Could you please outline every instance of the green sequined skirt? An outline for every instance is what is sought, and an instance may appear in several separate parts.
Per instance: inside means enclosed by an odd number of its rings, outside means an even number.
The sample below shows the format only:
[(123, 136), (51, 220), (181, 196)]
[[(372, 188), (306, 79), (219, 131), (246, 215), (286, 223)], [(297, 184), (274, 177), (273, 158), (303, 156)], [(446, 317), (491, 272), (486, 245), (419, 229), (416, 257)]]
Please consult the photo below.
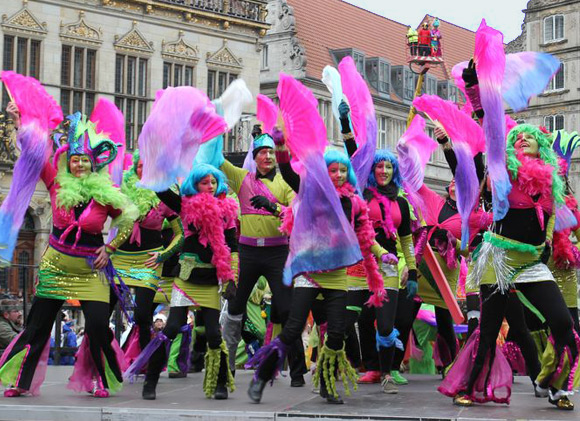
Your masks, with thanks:
[(157, 291), (159, 283), (161, 279), (162, 265), (155, 269), (145, 267), (145, 261), (151, 257), (149, 253), (162, 251), (164, 247), (159, 247), (153, 249), (135, 252), (129, 252), (121, 250), (117, 250), (111, 257), (114, 266), (118, 274), (126, 285), (132, 287), (145, 287)]

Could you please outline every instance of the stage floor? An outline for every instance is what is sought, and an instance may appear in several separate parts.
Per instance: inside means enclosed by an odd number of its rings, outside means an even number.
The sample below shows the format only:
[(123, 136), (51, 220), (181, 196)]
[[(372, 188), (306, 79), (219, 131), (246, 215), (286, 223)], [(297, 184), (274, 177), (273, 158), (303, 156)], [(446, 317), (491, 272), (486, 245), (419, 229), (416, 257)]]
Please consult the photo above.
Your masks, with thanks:
[[(345, 405), (329, 405), (311, 391), (310, 376), (307, 376), (307, 386), (300, 388), (291, 388), (289, 378), (279, 378), (272, 387), (266, 386), (261, 405), (252, 404), (247, 397), (246, 392), (252, 373), (239, 371), (236, 376), (238, 389), (225, 401), (217, 401), (204, 398), (201, 385), (203, 380), (203, 373), (190, 374), (186, 379), (168, 379), (165, 373), (161, 377), (157, 390), (157, 401), (146, 401), (141, 399), (142, 380), (134, 384), (126, 384), (124, 389), (117, 395), (106, 399), (96, 399), (88, 395), (77, 394), (66, 389), (66, 381), (72, 371), (72, 367), (49, 367), (46, 380), (39, 397), (25, 397), (9, 399), (0, 397), (0, 420), (101, 421), (120, 421), (147, 420), (158, 421), (181, 420), (280, 420), (284, 421), (327, 420), (508, 420), (577, 420), (580, 408), (571, 412), (559, 411), (544, 399), (534, 398), (529, 378), (516, 377), (510, 406), (489, 404), (463, 408), (453, 406), (451, 400), (435, 391), (441, 378), (433, 376), (411, 375), (409, 385), (399, 387), (399, 395), (383, 395), (380, 385), (359, 385), (359, 389), (350, 397), (345, 397)], [(580, 406), (580, 401), (574, 397), (575, 404)]]

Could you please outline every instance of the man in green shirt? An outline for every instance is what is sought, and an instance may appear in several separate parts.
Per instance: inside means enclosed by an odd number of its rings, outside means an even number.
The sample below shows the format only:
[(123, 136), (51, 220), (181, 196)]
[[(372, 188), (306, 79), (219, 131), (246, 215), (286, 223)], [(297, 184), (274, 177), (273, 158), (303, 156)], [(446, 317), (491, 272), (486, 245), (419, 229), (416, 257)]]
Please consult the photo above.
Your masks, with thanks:
[[(280, 232), (280, 215), (284, 207), (289, 206), (295, 193), (277, 172), (275, 166), (274, 143), (272, 137), (259, 131), (254, 138), (252, 152), (256, 168), (255, 172), (236, 167), (227, 160), (219, 167), (227, 176), (230, 187), (238, 195), (241, 211), (239, 249), (239, 275), (236, 297), (228, 301), (228, 311), (223, 328), (223, 336), (228, 346), (231, 370), (235, 371), (235, 357), (238, 344), (241, 339), (242, 320), (250, 294), (259, 277), (263, 276), (267, 279), (272, 295), (272, 310), (271, 319), (272, 323), (284, 324), (288, 317), (290, 308), (291, 288), (283, 285), (283, 269), (289, 252), (288, 237)], [(291, 385), (295, 387), (304, 385), (303, 374), (307, 373), (302, 342), (298, 340), (289, 353), (290, 372), (292, 380)]]

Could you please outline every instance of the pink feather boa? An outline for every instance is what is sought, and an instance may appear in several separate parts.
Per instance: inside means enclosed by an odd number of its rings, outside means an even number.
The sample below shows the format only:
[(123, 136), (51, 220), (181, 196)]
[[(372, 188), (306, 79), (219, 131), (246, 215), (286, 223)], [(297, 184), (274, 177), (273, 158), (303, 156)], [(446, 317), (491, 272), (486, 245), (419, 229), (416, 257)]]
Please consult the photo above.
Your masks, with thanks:
[(348, 183), (346, 183), (336, 189), (340, 197), (349, 197), (352, 203), (354, 214), (358, 216), (355, 226), (355, 231), (363, 257), (363, 263), (366, 273), (369, 290), (372, 294), (366, 304), (369, 306), (381, 307), (383, 302), (386, 298), (383, 279), (379, 271), (379, 267), (375, 258), (371, 251), (371, 247), (375, 244), (375, 233), (368, 214), (368, 208), (366, 202), (356, 194), (353, 186)]
[(522, 153), (518, 153), (517, 157), (522, 165), (518, 169), (517, 178), (517, 182), (523, 192), (531, 196), (534, 196), (540, 194), (545, 197), (552, 197), (553, 167), (550, 165), (545, 163), (540, 159), (529, 158)]
[(373, 196), (382, 206), (384, 210), (384, 219), (380, 222), (383, 228), (387, 237), (395, 241), (397, 232), (392, 219), (390, 210), (391, 206), (390, 201), (383, 194), (379, 193), (377, 189), (373, 187), (368, 187), (368, 190), (372, 192)]
[(231, 251), (227, 245), (225, 239), (224, 230), (233, 226), (238, 214), (238, 206), (236, 201), (228, 198), (223, 195), (216, 197), (207, 193), (200, 193), (195, 195), (182, 198), (181, 218), (185, 226), (192, 225), (198, 230), (199, 240), (202, 245), (207, 247), (208, 243), (212, 250), (213, 254), (211, 262), (216, 268), (218, 279), (220, 283), (236, 279), (235, 278), (231, 265)]
[[(553, 257), (556, 268), (561, 269), (565, 269), (580, 268), (580, 250), (571, 242), (570, 237), (571, 229), (567, 229), (560, 232), (554, 232), (553, 239)], [(572, 194), (565, 197), (566, 202), (566, 206), (573, 211), (577, 210), (578, 204)]]

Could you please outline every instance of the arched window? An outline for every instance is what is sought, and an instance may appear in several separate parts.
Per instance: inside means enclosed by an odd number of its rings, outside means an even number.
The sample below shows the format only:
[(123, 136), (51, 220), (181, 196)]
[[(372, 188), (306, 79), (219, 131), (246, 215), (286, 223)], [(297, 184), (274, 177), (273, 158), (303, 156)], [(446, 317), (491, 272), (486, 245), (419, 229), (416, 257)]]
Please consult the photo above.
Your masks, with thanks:
[(35, 229), (35, 225), (33, 217), (31, 216), (29, 212), (26, 212), (25, 216), (24, 217), (23, 223), (21, 227), (22, 230), (32, 231)]
[(28, 280), (31, 269), (29, 266), (31, 264), (30, 259), (30, 253), (27, 251), (21, 251), (18, 255), (18, 274), (19, 290), (23, 292), (24, 288), (25, 280)]

